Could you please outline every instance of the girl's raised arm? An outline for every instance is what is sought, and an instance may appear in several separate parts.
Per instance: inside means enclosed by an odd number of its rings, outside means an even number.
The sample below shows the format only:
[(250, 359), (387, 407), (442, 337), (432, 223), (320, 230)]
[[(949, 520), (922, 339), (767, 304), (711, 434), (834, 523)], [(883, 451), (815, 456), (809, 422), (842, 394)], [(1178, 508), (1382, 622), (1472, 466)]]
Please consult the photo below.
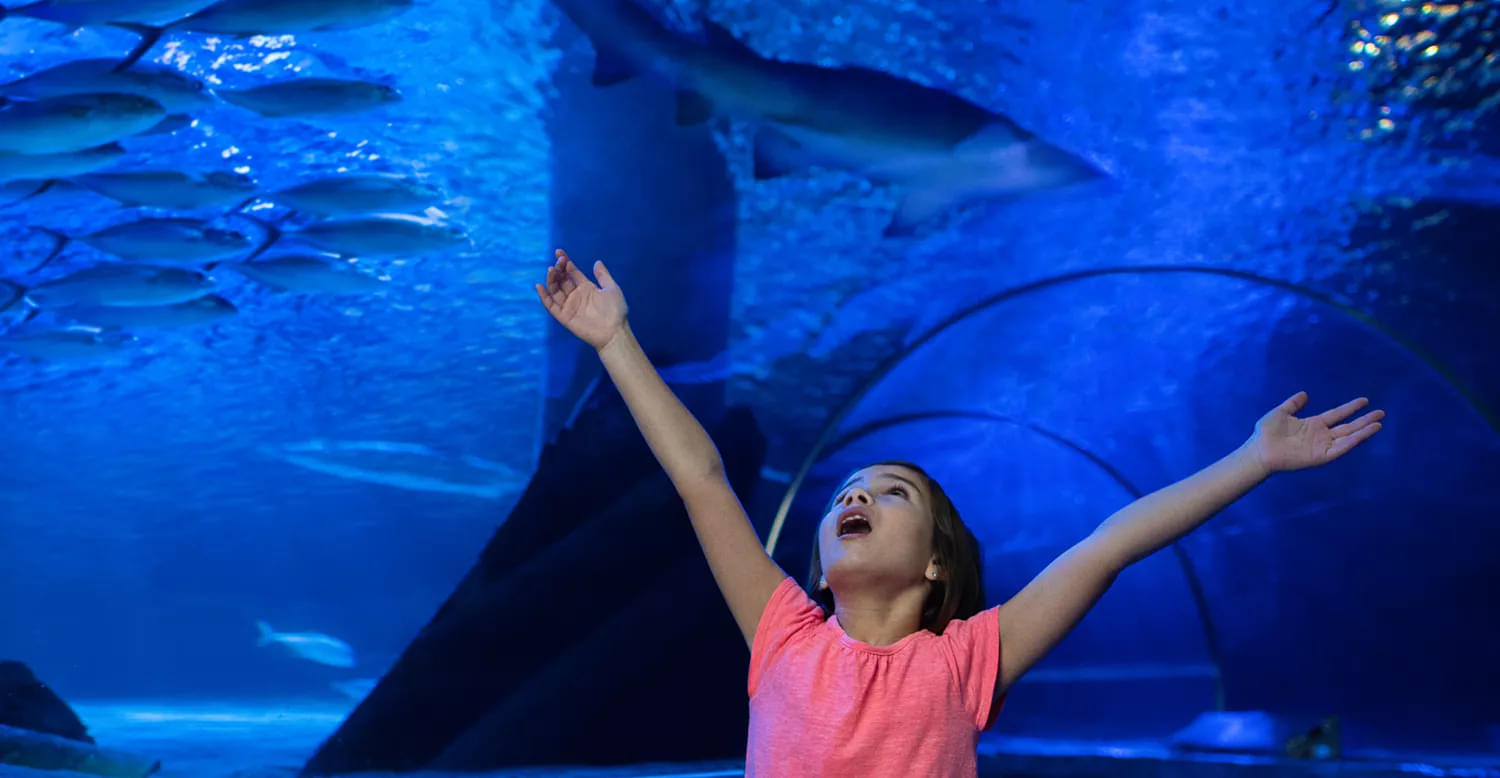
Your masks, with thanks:
[(548, 270), (545, 287), (537, 284), (537, 294), (549, 313), (570, 332), (594, 347), (652, 451), (668, 475), (684, 503), (715, 580), (748, 645), (753, 639), (762, 613), (772, 593), (786, 576), (767, 554), (725, 476), (721, 457), (704, 429), (658, 375), (628, 326), (625, 297), (601, 261), (593, 266), (599, 285), (592, 283), (561, 249), (557, 251), (557, 263)]

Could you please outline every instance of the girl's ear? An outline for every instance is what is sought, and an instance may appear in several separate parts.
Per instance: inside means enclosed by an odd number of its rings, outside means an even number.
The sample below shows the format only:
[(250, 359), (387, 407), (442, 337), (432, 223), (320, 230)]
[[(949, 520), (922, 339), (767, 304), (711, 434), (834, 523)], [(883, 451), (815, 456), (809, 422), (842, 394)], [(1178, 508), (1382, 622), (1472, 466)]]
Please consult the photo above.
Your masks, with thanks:
[(828, 590), (829, 586), (825, 576), (824, 578), (820, 578), (818, 585), (818, 590), (823, 591)]
[(930, 581), (935, 581), (942, 580), (943, 572), (942, 567), (935, 555), (930, 561), (926, 571), (926, 578)]

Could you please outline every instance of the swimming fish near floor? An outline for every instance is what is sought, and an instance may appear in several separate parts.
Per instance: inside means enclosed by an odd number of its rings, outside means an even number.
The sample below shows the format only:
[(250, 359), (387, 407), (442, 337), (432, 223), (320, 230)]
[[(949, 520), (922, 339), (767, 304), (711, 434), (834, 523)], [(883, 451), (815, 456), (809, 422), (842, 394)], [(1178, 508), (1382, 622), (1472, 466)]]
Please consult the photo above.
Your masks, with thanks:
[(1100, 170), (1079, 156), (1048, 143), (1009, 118), (953, 94), (867, 67), (830, 67), (769, 59), (757, 54), (722, 27), (705, 22), (706, 39), (702, 44), (671, 32), (631, 0), (554, 0), (555, 5), (590, 38), (596, 53), (593, 83), (604, 87), (650, 71), (670, 81), (677, 89), (676, 121), (680, 125), (697, 125), (714, 116), (734, 117), (758, 125), (754, 141), (755, 177), (762, 180), (816, 167), (849, 170), (876, 182), (899, 185), (903, 197), (886, 233), (892, 235), (910, 234), (925, 222), (967, 203), (1010, 197), (1102, 178)]
[(315, 439), (303, 442), (275, 446), (263, 445), (259, 450), (266, 455), (315, 472), (356, 481), (381, 484), (409, 490), (470, 496), (497, 500), (515, 493), (524, 487), (527, 475), (505, 464), (469, 455), (457, 455), (436, 451), (420, 444), (391, 441), (346, 441)]
[(419, 213), (442, 200), (442, 193), (437, 187), (400, 174), (363, 173), (322, 177), (257, 197), (243, 203), (241, 208), (257, 200), (265, 200), (297, 211), (324, 217), (336, 217), (383, 213)]
[(243, 174), (224, 171), (204, 173), (188, 173), (172, 170), (139, 170), (135, 171), (110, 172), (72, 176), (70, 182), (129, 206), (143, 206), (176, 210), (220, 209), (252, 196), (257, 189), (255, 180)]
[(0, 279), (0, 311), (5, 311), (24, 301), (42, 308), (77, 306), (153, 306), (170, 305), (196, 299), (210, 293), (216, 285), (207, 274), (194, 270), (122, 263), (111, 263), (89, 267), (61, 277), (33, 285), (23, 285), (13, 281)]
[(74, 152), (121, 140), (153, 127), (168, 114), (156, 100), (137, 95), (104, 93), (71, 95), (28, 101), (9, 101), (0, 108), (0, 151), (27, 154), (46, 154)]
[(267, 622), (259, 619), (256, 623), (259, 634), (257, 645), (261, 647), (272, 645), (282, 646), (296, 656), (317, 663), (340, 668), (352, 668), (355, 664), (354, 652), (351, 646), (339, 639), (325, 634), (312, 632), (294, 633), (283, 633), (275, 631)]
[(155, 100), (168, 114), (188, 113), (215, 105), (214, 97), (204, 82), (174, 68), (156, 64), (140, 63), (124, 71), (115, 70), (119, 59), (107, 58), (91, 58), (70, 61), (0, 85), (0, 96), (15, 98), (40, 99), (83, 94), (111, 93), (135, 95)]
[(210, 221), (174, 217), (143, 219), (111, 226), (82, 236), (71, 236), (46, 228), (35, 228), (54, 237), (54, 248), (37, 266), (37, 270), (45, 266), (61, 253), (69, 243), (76, 241), (125, 259), (163, 263), (197, 265), (213, 262), (250, 249), (254, 246), (253, 239), (239, 232), (210, 226)]
[(119, 143), (109, 143), (81, 150), (44, 154), (25, 154), (0, 152), (0, 182), (27, 180), (35, 180), (36, 188), (32, 194), (39, 194), (50, 180), (84, 174), (100, 170), (116, 163), (125, 157), (127, 152)]
[(261, 244), (245, 261), (253, 259), (284, 238), (332, 254), (348, 257), (378, 257), (411, 255), (434, 251), (450, 250), (470, 245), (463, 227), (442, 220), (403, 214), (375, 214), (366, 216), (318, 221), (291, 230), (250, 216), (243, 217), (257, 221), (266, 232)]
[(354, 29), (393, 18), (414, 6), (413, 0), (268, 0), (220, 0), (171, 23), (157, 26), (142, 24), (114, 24), (141, 35), (141, 41), (118, 66), (123, 69), (135, 63), (169, 30), (249, 38), (258, 35), (277, 35)]
[(387, 282), (373, 275), (354, 269), (349, 262), (333, 257), (306, 255), (281, 255), (247, 262), (221, 263), (214, 268), (225, 267), (240, 273), (255, 281), (279, 291), (295, 293), (336, 295), (373, 293), (385, 288)]
[(0, 351), (5, 351), (38, 361), (59, 363), (70, 362), (90, 362), (109, 359), (120, 356), (136, 339), (133, 335), (117, 332), (103, 332), (91, 329), (66, 328), (28, 333), (9, 332), (0, 336)]
[(220, 89), (218, 95), (222, 100), (268, 118), (279, 118), (358, 113), (401, 101), (401, 94), (393, 87), (375, 82), (327, 78), (296, 78), (290, 80), (243, 89)]
[(108, 329), (178, 329), (200, 326), (235, 316), (239, 311), (230, 301), (217, 295), (206, 295), (189, 301), (157, 306), (112, 306), (90, 305), (53, 308), (53, 312), (78, 323)]

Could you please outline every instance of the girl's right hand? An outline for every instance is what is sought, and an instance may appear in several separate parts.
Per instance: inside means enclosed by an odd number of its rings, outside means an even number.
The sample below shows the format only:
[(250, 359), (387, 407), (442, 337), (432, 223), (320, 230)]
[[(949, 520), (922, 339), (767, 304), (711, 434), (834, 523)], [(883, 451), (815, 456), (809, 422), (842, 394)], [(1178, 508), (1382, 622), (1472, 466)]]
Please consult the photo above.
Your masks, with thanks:
[(616, 284), (602, 262), (595, 262), (594, 271), (599, 281), (597, 286), (584, 275), (563, 250), (558, 249), (556, 264), (548, 269), (545, 286), (538, 284), (536, 290), (539, 298), (550, 314), (569, 331), (598, 350), (602, 350), (617, 335), (624, 330), (628, 308), (622, 292)]

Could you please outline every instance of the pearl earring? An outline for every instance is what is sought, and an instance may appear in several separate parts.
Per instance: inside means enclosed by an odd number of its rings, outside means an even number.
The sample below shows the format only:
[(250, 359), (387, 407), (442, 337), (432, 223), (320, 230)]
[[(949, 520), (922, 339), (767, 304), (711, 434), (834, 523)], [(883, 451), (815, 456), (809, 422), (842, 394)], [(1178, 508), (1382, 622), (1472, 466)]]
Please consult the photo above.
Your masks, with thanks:
[(936, 571), (928, 570), (927, 572), (927, 576), (929, 579), (936, 580), (937, 576)]

